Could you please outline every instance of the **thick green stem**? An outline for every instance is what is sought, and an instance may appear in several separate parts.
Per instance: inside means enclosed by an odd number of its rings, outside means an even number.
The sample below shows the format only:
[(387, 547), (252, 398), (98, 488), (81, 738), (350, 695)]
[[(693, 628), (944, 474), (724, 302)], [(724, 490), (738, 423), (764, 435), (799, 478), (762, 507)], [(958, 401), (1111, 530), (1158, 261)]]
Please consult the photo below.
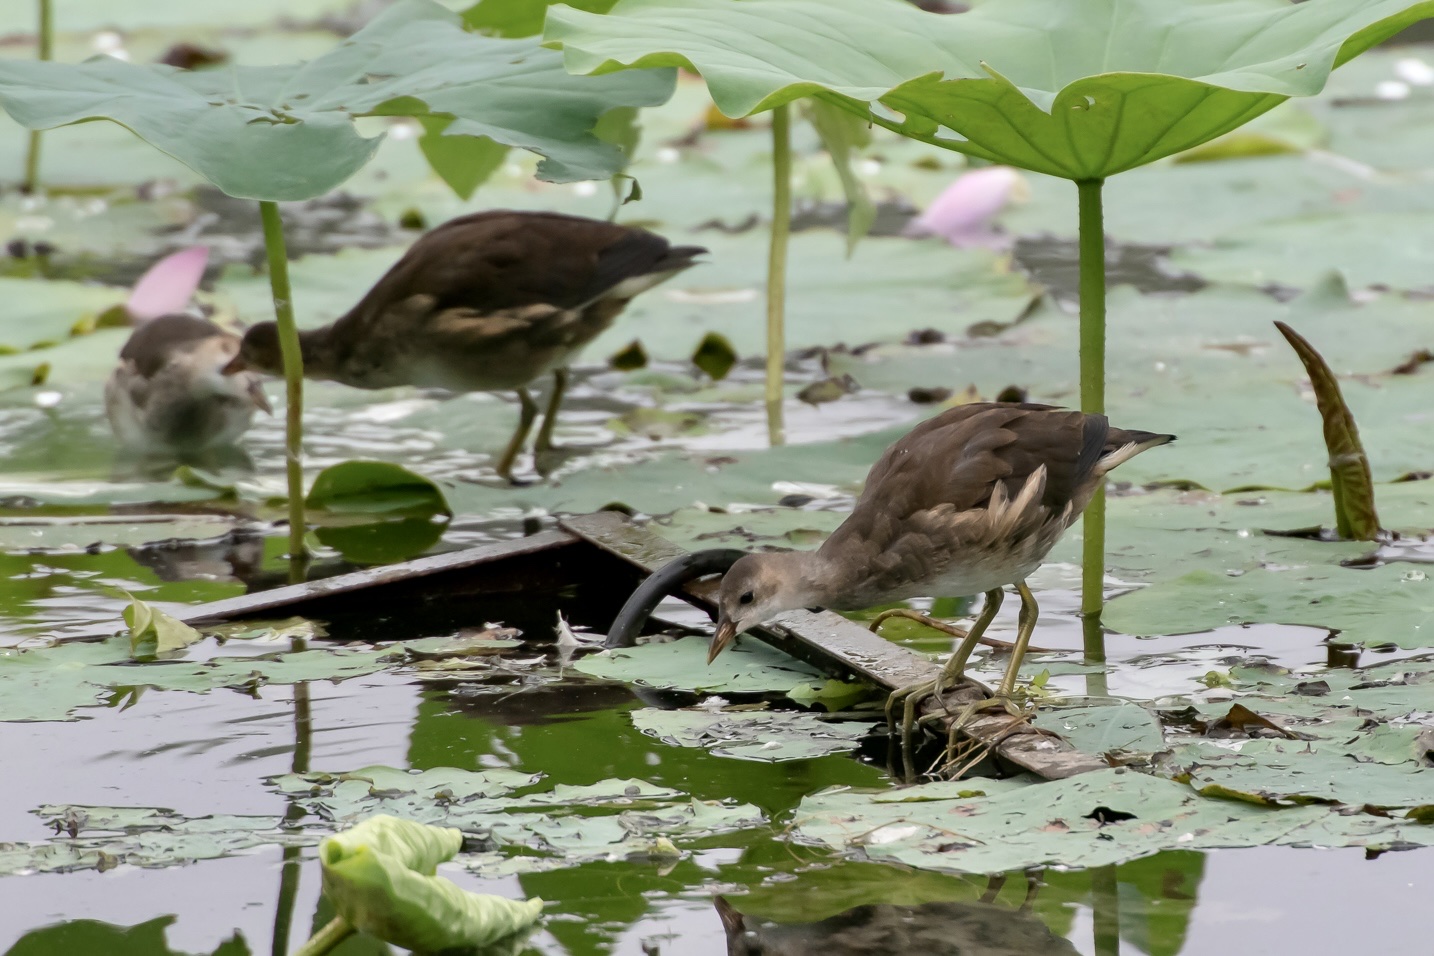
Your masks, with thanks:
[(790, 226), (791, 190), (790, 104), (783, 104), (772, 111), (773, 169), (773, 209), (768, 262), (767, 293), (767, 342), (766, 397), (770, 445), (784, 444), (783, 400), (785, 355), (784, 311), (785, 301), (787, 250)]
[[(1077, 182), (1079, 200), (1080, 390), (1082, 411), (1088, 414), (1105, 414), (1106, 288), (1105, 238), (1103, 228), (1102, 195), (1103, 179)], [(1085, 652), (1087, 659), (1097, 661), (1105, 659), (1103, 634), (1098, 624), (1102, 610), (1105, 549), (1105, 494), (1103, 485), (1096, 492), (1084, 513), (1083, 526), (1082, 613), (1086, 619)]]
[[(38, 60), (53, 60), (53, 15), (52, 0), (38, 0)], [(41, 146), (41, 130), (32, 130), (29, 134), (29, 138), (24, 180), (22, 186), (24, 192), (33, 194), (39, 187), (39, 169)]]
[(302, 448), (303, 368), (300, 342), (294, 316), (288, 269), (286, 247), (278, 205), (271, 201), (260, 201), (260, 208), (286, 388), (286, 466), (289, 507), (289, 551), (291, 578), (301, 577), (306, 559)]
[(316, 933), (296, 952), (293, 956), (323, 956), (344, 940), (355, 932), (355, 928), (341, 917), (336, 917)]
[(1091, 887), (1091, 901), (1094, 951), (1097, 956), (1120, 956), (1120, 900), (1116, 865), (1107, 865), (1090, 869)]

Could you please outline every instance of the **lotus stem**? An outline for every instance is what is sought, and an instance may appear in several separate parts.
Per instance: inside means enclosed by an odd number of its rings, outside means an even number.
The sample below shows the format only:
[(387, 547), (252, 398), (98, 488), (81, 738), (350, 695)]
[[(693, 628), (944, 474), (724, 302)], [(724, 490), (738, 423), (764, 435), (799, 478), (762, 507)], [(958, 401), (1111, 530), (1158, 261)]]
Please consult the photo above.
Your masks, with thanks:
[[(1105, 242), (1102, 203), (1103, 179), (1078, 181), (1079, 212), (1080, 384), (1081, 411), (1087, 414), (1105, 414), (1106, 286)], [(1094, 661), (1105, 660), (1103, 633), (1099, 625), (1102, 610), (1105, 548), (1105, 490), (1102, 482), (1085, 511), (1083, 521), (1082, 592), (1081, 613), (1087, 622), (1084, 641), (1086, 659)]]
[[(38, 59), (44, 61), (53, 60), (53, 15), (52, 0), (38, 0)], [(42, 131), (38, 130), (30, 130), (22, 191), (32, 195), (39, 187), (39, 169)]]
[[(273, 956), (283, 956), (287, 953), (299, 880), (302, 869), (302, 848), (298, 846), (288, 846), (283, 848), (278, 900), (276, 904), (271, 952)], [(302, 950), (306, 952), (309, 944), (306, 943)], [(290, 815), (295, 807), (291, 805)]]
[(314, 935), (296, 952), (294, 956), (323, 956), (355, 932), (355, 928), (342, 917), (335, 917)]
[(1120, 903), (1116, 865), (1107, 865), (1090, 869), (1091, 883), (1091, 902), (1094, 951), (1097, 956), (1118, 956), (1120, 949)]
[(302, 579), (306, 559), (302, 448), (303, 370), (301, 349), (293, 310), (285, 240), (278, 205), (272, 201), (260, 201), (260, 209), (286, 389), (286, 467), (289, 510), (289, 554), (291, 583)]
[(765, 397), (768, 411), (769, 443), (774, 446), (784, 444), (783, 397), (785, 356), (784, 310), (785, 301), (787, 250), (790, 230), (791, 188), (790, 104), (784, 104), (772, 110), (773, 170), (773, 209), (768, 262), (767, 293), (767, 357)]

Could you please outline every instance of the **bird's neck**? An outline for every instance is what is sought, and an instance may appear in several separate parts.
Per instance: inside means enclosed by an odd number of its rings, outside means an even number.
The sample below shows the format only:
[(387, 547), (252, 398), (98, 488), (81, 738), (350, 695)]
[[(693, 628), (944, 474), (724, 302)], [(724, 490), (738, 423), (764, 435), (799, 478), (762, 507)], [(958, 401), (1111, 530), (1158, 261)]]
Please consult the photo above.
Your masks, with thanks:
[(314, 379), (333, 379), (333, 370), (336, 360), (334, 345), (330, 333), (333, 326), (326, 326), (317, 329), (299, 330), (298, 334), (303, 362), (305, 378)]
[(839, 599), (844, 583), (835, 564), (819, 550), (784, 552), (779, 556), (783, 566), (782, 570), (789, 589), (784, 602), (792, 608), (817, 607), (829, 607), (840, 603)]

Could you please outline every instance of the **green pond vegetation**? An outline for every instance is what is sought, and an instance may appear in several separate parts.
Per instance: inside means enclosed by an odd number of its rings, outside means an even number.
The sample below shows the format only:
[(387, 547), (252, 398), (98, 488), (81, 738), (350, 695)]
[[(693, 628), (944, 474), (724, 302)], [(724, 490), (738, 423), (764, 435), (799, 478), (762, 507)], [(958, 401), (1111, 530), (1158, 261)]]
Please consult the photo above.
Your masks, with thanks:
[[(353, 917), (372, 880), (408, 888), (399, 909), (444, 907), (475, 941), (495, 925), (464, 892), (514, 900), (511, 929), (542, 919), (486, 953), (720, 952), (743, 932), (799, 952), (855, 946), (891, 912), (943, 928), (1000, 925), (1010, 951), (1182, 954), (1336, 945), (1419, 952), (1415, 877), (1434, 838), (1434, 430), (1434, 161), (1434, 51), (1384, 42), (1434, 6), (1393, 0), (1216, 3), (989, 0), (956, 17), (850, 0), (595, 0), (542, 15), (540, 3), (154, 3), (53, 0), (52, 63), (38, 62), (33, 6), (0, 9), (0, 136), (0, 575), (0, 740), (18, 785), (0, 787), (1, 944), (9, 956), (289, 953), (343, 919), (362, 928), (330, 951), (355, 956), (451, 939)], [(531, 533), (558, 516), (618, 507), (681, 547), (812, 548), (838, 525), (882, 448), (947, 402), (994, 398), (1008, 388), (1180, 439), (1123, 467), (1091, 529), (1076, 525), (1031, 582), (1045, 609), (1023, 674), (1039, 725), (1106, 759), (1110, 768), (1058, 781), (986, 773), (898, 788), (887, 774), (881, 696), (746, 639), (709, 668), (699, 634), (606, 653), (587, 640), (583, 590), (532, 593), (501, 616), (423, 632), (423, 607), (361, 620), (251, 622), (190, 629), (165, 611), (288, 583), (306, 551), (312, 578)], [(637, 299), (576, 366), (552, 476), (513, 487), (491, 473), (514, 416), (507, 397), (303, 383), (301, 450), (298, 390), (249, 430), (237, 455), (154, 469), (121, 456), (103, 416), (102, 386), (129, 331), (114, 317), (135, 278), (164, 253), (207, 244), (211, 265), (196, 302), (233, 325), (288, 309), (300, 329), (341, 316), (424, 229), (474, 209), (506, 207), (610, 217), (711, 249), (707, 262)], [(1025, 169), (985, 241), (959, 246), (901, 231), (959, 176), (993, 162)], [(229, 63), (157, 77), (151, 65), (183, 42)], [(950, 653), (947, 637), (895, 620), (884, 636), (930, 654)], [(1342, 926), (1340, 886), (1370, 886), (1362, 936)], [(450, 830), (335, 836), (379, 815)], [(970, 601), (938, 595), (936, 616), (969, 619)], [(1259, 896), (1264, 922), (1219, 916)], [(989, 680), (1005, 661), (980, 650), (972, 673)], [(1057, 59), (1029, 31), (1065, 37)], [(1014, 633), (1012, 606), (991, 633)]]

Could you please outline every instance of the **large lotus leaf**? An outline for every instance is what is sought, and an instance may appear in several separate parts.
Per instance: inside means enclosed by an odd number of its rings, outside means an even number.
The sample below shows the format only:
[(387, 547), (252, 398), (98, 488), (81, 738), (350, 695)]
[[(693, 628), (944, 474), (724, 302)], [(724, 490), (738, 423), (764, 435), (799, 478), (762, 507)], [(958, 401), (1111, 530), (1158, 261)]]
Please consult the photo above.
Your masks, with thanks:
[(1181, 151), (1228, 132), (1292, 96), (1318, 93), (1333, 68), (1434, 11), (1434, 3), (1399, 0), (1335, 0), (1297, 5), (1256, 0), (986, 0), (960, 16), (936, 15), (890, 0), (622, 0), (607, 17), (556, 7), (549, 14), (546, 38), (563, 46), (569, 68), (586, 74), (637, 66), (691, 66), (703, 75), (720, 110), (739, 117), (817, 93), (863, 113), (873, 100), (887, 107), (876, 120), (906, 134), (962, 152), (1069, 179), (1099, 179)]
[(538, 175), (557, 181), (608, 177), (621, 166), (621, 153), (589, 132), (602, 113), (614, 107), (654, 105), (669, 97), (674, 79), (669, 72), (648, 72), (594, 82), (565, 74), (559, 55), (541, 49), (535, 41), (481, 37), (464, 31), (460, 18), (431, 0), (403, 0), (326, 54), (306, 63), (201, 71), (139, 66), (105, 56), (77, 64), (14, 60), (0, 61), (0, 105), (22, 125), (39, 130), (100, 118), (115, 121), (197, 171), (231, 196), (267, 200), (291, 200), (315, 197), (341, 184), (371, 158), (380, 139), (360, 136), (352, 120), (363, 115), (436, 115), (455, 118), (443, 134), (483, 136), (545, 155)]
[[(1310, 625), (1338, 630), (1340, 642), (1420, 648), (1434, 646), (1434, 579), (1417, 565), (1395, 561), (1372, 567), (1348, 567), (1340, 562), (1362, 558), (1373, 546), (1356, 542), (1336, 543), (1264, 534), (1264, 529), (1288, 529), (1332, 523), (1332, 502), (1327, 494), (1261, 493), (1219, 496), (1163, 492), (1112, 502), (1110, 573), (1123, 582), (1147, 585), (1110, 602), (1102, 619), (1120, 633), (1147, 635), (1192, 633), (1235, 623), (1255, 622)], [(1426, 481), (1377, 486), (1376, 493), (1394, 525), (1426, 527), (1434, 520), (1434, 490)]]
[(1352, 287), (1387, 286), (1396, 289), (1425, 289), (1430, 285), (1434, 259), (1427, 240), (1430, 219), (1426, 212), (1399, 211), (1358, 215), (1327, 214), (1260, 223), (1216, 238), (1210, 245), (1179, 250), (1172, 257), (1172, 263), (1212, 281), (1266, 285), (1273, 283), (1301, 288), (1315, 283), (1327, 271), (1336, 267), (1346, 274)]
[(1127, 770), (1099, 770), (1063, 780), (1037, 783), (961, 781), (876, 793), (848, 789), (824, 791), (805, 798), (792, 819), (797, 837), (869, 858), (927, 869), (988, 873), (1041, 864), (1097, 866), (1145, 856), (1160, 849), (1233, 847), (1266, 845), (1383, 846), (1403, 842), (1418, 846), (1434, 844), (1434, 829), (1403, 820), (1367, 814), (1344, 815), (1321, 805), (1274, 809), (1243, 802), (1202, 797), (1186, 785)]

